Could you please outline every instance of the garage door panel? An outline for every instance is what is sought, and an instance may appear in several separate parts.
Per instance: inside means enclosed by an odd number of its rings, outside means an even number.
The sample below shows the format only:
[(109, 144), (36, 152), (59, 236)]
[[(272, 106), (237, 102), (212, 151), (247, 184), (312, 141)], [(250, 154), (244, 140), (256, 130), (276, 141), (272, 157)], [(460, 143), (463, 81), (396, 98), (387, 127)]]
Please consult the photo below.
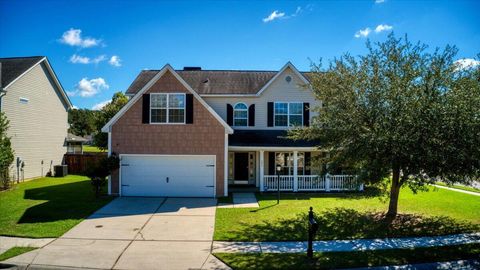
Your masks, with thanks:
[(135, 155), (131, 156), (122, 156), (121, 178), (122, 184), (122, 196), (167, 196), (190, 197), (210, 197), (214, 196), (215, 169), (215, 160), (214, 156), (154, 156)]

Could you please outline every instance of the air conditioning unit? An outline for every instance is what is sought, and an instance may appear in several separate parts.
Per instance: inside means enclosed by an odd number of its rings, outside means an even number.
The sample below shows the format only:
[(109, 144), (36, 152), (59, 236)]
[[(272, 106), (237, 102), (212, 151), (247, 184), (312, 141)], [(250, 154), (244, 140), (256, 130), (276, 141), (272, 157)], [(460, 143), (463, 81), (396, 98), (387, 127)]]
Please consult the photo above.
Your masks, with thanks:
[(68, 175), (68, 166), (66, 165), (55, 165), (54, 167), (55, 177), (64, 177)]

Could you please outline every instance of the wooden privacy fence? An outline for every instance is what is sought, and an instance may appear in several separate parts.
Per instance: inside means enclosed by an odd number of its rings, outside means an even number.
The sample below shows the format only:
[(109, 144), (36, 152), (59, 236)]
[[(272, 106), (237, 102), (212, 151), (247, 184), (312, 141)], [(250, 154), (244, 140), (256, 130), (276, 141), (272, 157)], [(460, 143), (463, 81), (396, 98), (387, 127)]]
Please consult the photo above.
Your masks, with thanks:
[(64, 161), (67, 166), (68, 164), (68, 174), (72, 174), (85, 175), (88, 168), (94, 165), (98, 162), (103, 158), (107, 157), (107, 153), (93, 153), (73, 154), (69, 153), (64, 155)]

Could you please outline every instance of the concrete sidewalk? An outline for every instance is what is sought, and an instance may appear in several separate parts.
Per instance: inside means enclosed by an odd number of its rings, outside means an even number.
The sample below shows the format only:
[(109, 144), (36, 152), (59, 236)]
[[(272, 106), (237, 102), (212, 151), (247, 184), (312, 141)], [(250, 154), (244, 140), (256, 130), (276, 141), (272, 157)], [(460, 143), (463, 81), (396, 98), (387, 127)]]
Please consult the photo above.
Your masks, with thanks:
[(438, 262), (426, 263), (413, 264), (399, 265), (383, 266), (373, 267), (353, 268), (347, 269), (342, 270), (473, 270), (480, 269), (480, 260), (459, 260), (457, 261)]
[(233, 203), (226, 203), (220, 204), (219, 203), (218, 208), (258, 208), (259, 206), (258, 202), (254, 193), (234, 193), (232, 194), (233, 198)]
[(6, 251), (11, 248), (16, 247), (34, 247), (39, 248), (44, 246), (56, 239), (54, 238), (37, 238), (39, 239), (32, 238), (10, 237), (0, 236), (0, 254), (4, 253)]
[(215, 219), (216, 199), (198, 198), (128, 198), (122, 197), (116, 199), (70, 230), (61, 237), (41, 248), (9, 259), (4, 262), (19, 265), (24, 268), (33, 269), (69, 269), (73, 268), (92, 269), (169, 269), (228, 269), (230, 268), (210, 254), (212, 243)]
[(451, 187), (444, 186), (438, 185), (434, 185), (436, 184), (432, 185), (435, 186), (435, 187), (449, 190), (462, 193), (468, 194), (476, 196), (480, 196), (480, 193), (471, 191), (464, 190)]
[[(367, 239), (345, 240), (319, 241), (314, 241), (314, 252), (345, 251), (381, 250), (386, 249), (396, 249), (420, 247), (428, 247), (454, 245), (476, 243), (480, 243), (480, 233), (471, 233), (467, 234), (463, 234), (429, 237), (400, 238), (380, 239)], [(212, 249), (212, 253), (302, 253), (307, 251), (307, 242), (226, 242), (214, 241)]]

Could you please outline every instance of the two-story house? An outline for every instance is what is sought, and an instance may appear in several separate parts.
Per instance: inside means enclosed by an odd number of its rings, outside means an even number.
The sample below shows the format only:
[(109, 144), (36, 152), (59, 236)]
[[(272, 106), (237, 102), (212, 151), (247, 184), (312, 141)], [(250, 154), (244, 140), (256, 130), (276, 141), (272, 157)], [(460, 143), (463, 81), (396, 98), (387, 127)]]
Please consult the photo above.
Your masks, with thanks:
[(7, 133), (10, 138), (14, 152), (15, 160), (11, 166), (10, 173), (14, 179), (26, 179), (44, 176), (56, 165), (62, 164), (62, 160), (66, 150), (65, 143), (68, 127), (68, 111), (72, 105), (47, 58), (43, 56), (0, 58), (0, 111), (6, 115), (10, 123)]
[(230, 186), (249, 185), (262, 191), (276, 187), (276, 174), (280, 174), (280, 189), (289, 191), (314, 190), (319, 183), (314, 181), (316, 176), (310, 165), (311, 157), (318, 154), (314, 142), (286, 139), (288, 129), (295, 126), (308, 126), (315, 113), (309, 109), (320, 104), (310, 89), (307, 73), (301, 73), (289, 62), (279, 71), (202, 70), (194, 67), (175, 70), (169, 65), (160, 70), (145, 70), (140, 73), (125, 93), (131, 97), (126, 106), (104, 126), (103, 131), (109, 134), (109, 152), (119, 154), (121, 161), (121, 168), (109, 178), (109, 193), (125, 196), (194, 196), (201, 197), (226, 196)]

